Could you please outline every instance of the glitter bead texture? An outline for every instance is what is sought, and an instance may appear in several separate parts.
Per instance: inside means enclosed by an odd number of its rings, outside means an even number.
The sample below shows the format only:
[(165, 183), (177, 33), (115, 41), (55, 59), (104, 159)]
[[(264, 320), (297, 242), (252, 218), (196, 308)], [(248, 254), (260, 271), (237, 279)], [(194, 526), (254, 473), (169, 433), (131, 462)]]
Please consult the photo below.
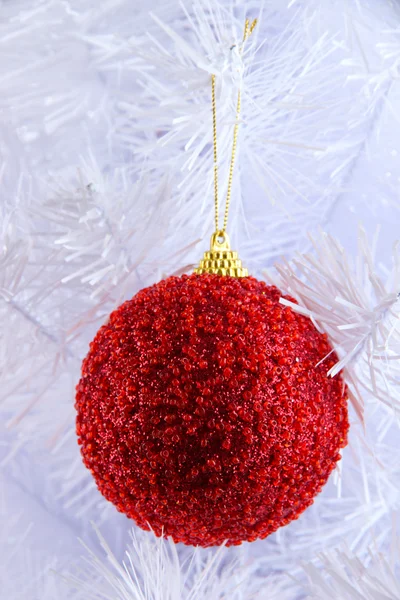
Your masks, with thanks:
[(85, 465), (90, 469), (102, 494), (141, 527), (172, 536), (175, 542), (205, 546), (222, 544), (226, 539), (229, 545), (263, 538), (299, 516), (322, 488), (340, 457), (339, 451), (346, 445), (348, 428), (347, 391), (340, 375), (330, 379), (326, 373), (338, 361), (325, 335), (319, 333), (309, 319), (280, 304), (281, 291), (251, 277), (239, 278), (194, 274), (169, 278), (143, 290), (112, 313), (108, 322), (98, 332), (84, 361), (76, 396), (77, 432)]

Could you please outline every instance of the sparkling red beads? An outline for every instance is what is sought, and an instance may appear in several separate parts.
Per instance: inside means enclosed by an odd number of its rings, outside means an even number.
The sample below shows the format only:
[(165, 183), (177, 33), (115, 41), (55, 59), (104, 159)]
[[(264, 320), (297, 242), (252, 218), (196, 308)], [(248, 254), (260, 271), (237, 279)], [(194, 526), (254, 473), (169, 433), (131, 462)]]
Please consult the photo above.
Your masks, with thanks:
[(84, 361), (76, 398), (77, 431), (85, 464), (91, 471), (102, 494), (146, 530), (151, 526), (157, 535), (168, 534), (177, 542), (205, 546), (220, 544), (226, 540), (231, 544), (263, 538), (300, 515), (321, 489), (340, 457), (339, 450), (346, 445), (348, 425), (346, 388), (340, 376), (329, 378), (327, 372), (337, 360), (325, 336), (317, 331), (311, 321), (279, 303), (280, 291), (250, 277), (239, 279), (214, 275), (192, 275), (169, 278), (140, 292), (112, 313), (108, 322), (99, 330)]

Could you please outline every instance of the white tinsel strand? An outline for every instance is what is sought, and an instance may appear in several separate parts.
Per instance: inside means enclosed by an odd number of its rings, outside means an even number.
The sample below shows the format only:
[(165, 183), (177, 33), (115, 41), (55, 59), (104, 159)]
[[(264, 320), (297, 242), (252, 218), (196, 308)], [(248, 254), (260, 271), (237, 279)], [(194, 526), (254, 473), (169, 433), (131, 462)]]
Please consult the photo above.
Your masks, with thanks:
[[(46, 224), (58, 226), (58, 233), (54, 240), (55, 246), (63, 250), (60, 258), (65, 261), (65, 272), (60, 284), (67, 285), (70, 281), (77, 280), (91, 287), (93, 297), (103, 296), (115, 286), (126, 284), (127, 278), (137, 278), (136, 269), (146, 261), (151, 262), (154, 251), (164, 244), (164, 233), (169, 219), (169, 183), (167, 177), (160, 181), (157, 187), (151, 187), (147, 177), (133, 184), (126, 180), (125, 173), (117, 169), (111, 178), (104, 178), (92, 156), (91, 165), (83, 164), (83, 171), (77, 172), (77, 185), (74, 193), (66, 187), (66, 183), (58, 180), (52, 193), (36, 210)], [(164, 256), (164, 265), (167, 266), (168, 257)], [(71, 178), (67, 182), (71, 187)]]
[(85, 567), (78, 567), (75, 573), (65, 577), (65, 581), (89, 600), (223, 600), (227, 598), (231, 600), (245, 600), (263, 598), (268, 588), (268, 597), (272, 600), (288, 600), (293, 597), (293, 585), (288, 578), (281, 581), (267, 580), (257, 572), (257, 563), (246, 558), (246, 553), (237, 551), (235, 557), (223, 546), (216, 550), (189, 549), (178, 546), (170, 539), (150, 537), (143, 532), (132, 530), (130, 543), (126, 551), (124, 560), (120, 563), (113, 554), (103, 536), (97, 531), (98, 539), (105, 557), (100, 558), (86, 546), (87, 554), (84, 558)]
[(380, 553), (373, 545), (369, 550), (369, 557), (361, 558), (353, 553), (348, 549), (342, 549), (321, 554), (316, 562), (302, 565), (308, 577), (309, 583), (306, 588), (307, 592), (306, 600), (329, 600), (336, 598), (343, 600), (398, 600), (400, 596), (400, 549), (397, 544), (388, 555)]
[[(329, 371), (332, 377), (344, 368), (355, 387), (366, 389), (369, 394), (397, 412), (400, 408), (399, 382), (400, 377), (400, 258), (396, 244), (392, 259), (392, 268), (384, 274), (374, 260), (374, 249), (369, 247), (365, 231), (360, 226), (358, 240), (359, 250), (357, 259), (353, 261), (347, 256), (342, 246), (329, 235), (322, 232), (317, 243), (313, 239), (314, 254), (299, 255), (290, 262), (275, 265), (280, 277), (278, 284), (299, 301), (299, 305), (283, 298), (282, 303), (309, 317), (328, 334), (341, 360)], [(358, 397), (353, 397), (356, 408), (360, 414), (361, 408)]]

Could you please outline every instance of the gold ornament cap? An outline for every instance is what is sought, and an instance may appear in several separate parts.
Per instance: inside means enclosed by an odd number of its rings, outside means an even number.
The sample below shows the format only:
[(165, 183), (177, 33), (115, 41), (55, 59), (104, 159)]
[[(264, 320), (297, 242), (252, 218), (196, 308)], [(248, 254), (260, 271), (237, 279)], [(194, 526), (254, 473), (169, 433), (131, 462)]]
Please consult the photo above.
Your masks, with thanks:
[(242, 266), (242, 263), (238, 256), (237, 252), (232, 251), (230, 247), (230, 242), (228, 234), (222, 230), (218, 230), (211, 237), (210, 251), (204, 253), (203, 259), (201, 261), (198, 268), (194, 272), (199, 275), (207, 273), (225, 276), (238, 277), (248, 277), (248, 270)]

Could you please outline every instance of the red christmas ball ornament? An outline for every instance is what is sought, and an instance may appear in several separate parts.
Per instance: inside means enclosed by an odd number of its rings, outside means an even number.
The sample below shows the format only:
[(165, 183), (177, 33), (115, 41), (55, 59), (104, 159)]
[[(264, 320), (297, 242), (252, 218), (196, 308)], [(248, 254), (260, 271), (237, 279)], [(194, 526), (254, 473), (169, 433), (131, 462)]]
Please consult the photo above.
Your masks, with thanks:
[[(195, 274), (169, 278), (144, 290), (118, 308), (98, 332), (83, 363), (81, 379), (76, 389), (77, 431), (83, 458), (103, 495), (141, 527), (170, 536), (177, 542), (205, 546), (226, 543), (230, 545), (265, 537), (300, 515), (322, 488), (340, 457), (339, 452), (346, 444), (348, 427), (347, 390), (340, 375), (330, 379), (327, 372), (338, 360), (325, 335), (318, 332), (310, 320), (280, 303), (281, 291), (247, 275), (235, 252), (231, 252), (226, 229), (231, 196), (241, 100), (239, 87), (223, 225), (219, 230), (218, 174), (216, 112), (216, 80), (211, 76), (213, 131), (215, 229), (210, 247)], [(246, 19), (240, 51), (257, 23)]]
[(98, 332), (84, 361), (76, 395), (77, 431), (85, 465), (90, 469), (102, 494), (142, 528), (170, 536), (177, 542), (205, 546), (221, 544), (226, 540), (229, 545), (263, 538), (299, 516), (321, 490), (340, 457), (339, 452), (346, 444), (348, 427), (346, 388), (340, 375), (330, 378), (327, 373), (338, 360), (325, 335), (318, 332), (310, 320), (280, 303), (281, 291), (251, 277), (237, 277), (208, 274), (193, 274), (180, 277), (171, 277), (143, 290), (112, 313), (108, 321)]

